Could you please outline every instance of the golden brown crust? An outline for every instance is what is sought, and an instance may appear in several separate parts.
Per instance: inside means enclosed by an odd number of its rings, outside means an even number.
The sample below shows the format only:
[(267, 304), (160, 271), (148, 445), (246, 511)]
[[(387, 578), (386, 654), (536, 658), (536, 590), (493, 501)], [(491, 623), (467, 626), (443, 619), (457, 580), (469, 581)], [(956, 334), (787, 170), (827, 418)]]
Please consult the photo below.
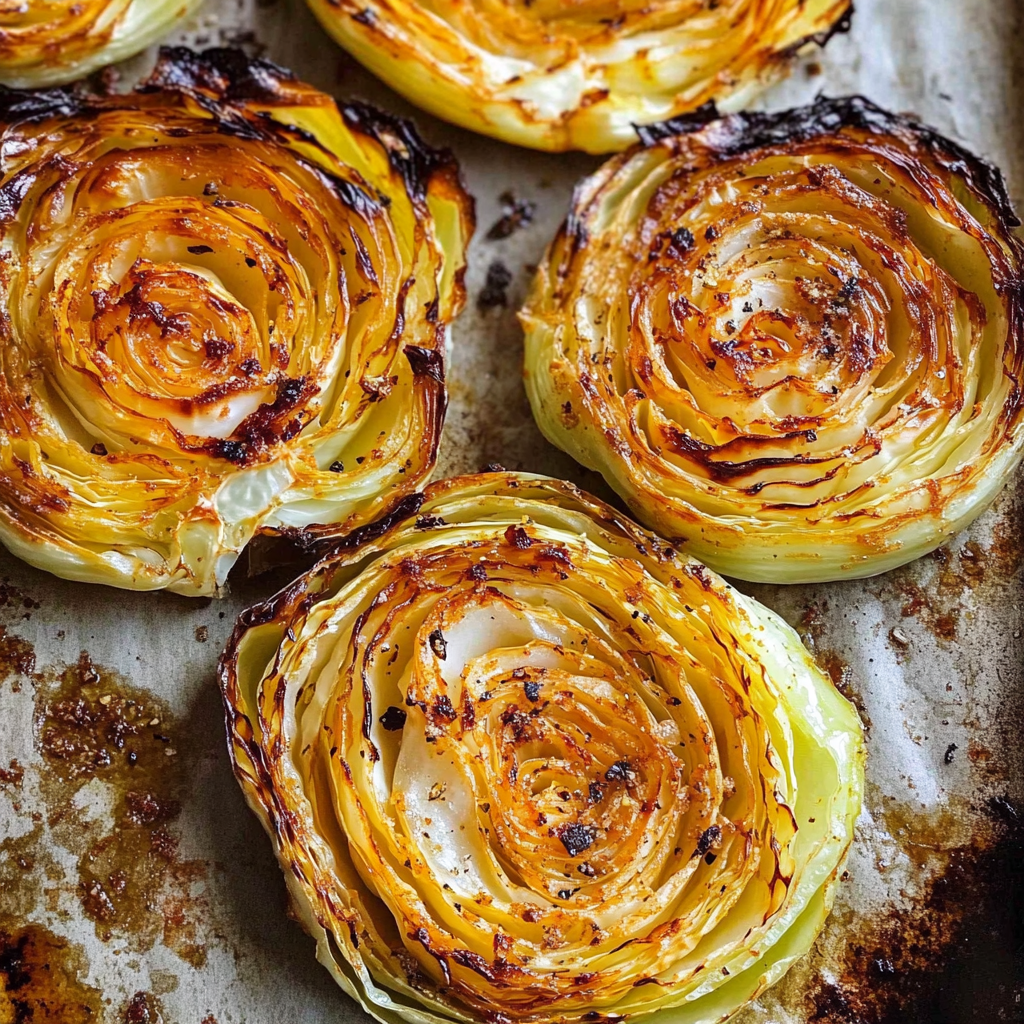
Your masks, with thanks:
[(641, 131), (641, 143), (582, 182), (527, 304), (527, 382), (538, 421), (551, 440), (602, 472), (647, 523), (692, 545), (694, 552), (720, 571), (743, 578), (782, 581), (825, 579), (883, 571), (936, 547), (985, 508), (1019, 460), (1024, 442), (1021, 381), (1024, 357), (1024, 246), (1011, 229), (1018, 224), (999, 171), (933, 130), (854, 97), (776, 114), (736, 114), (716, 121), (713, 110)]
[[(339, 535), (375, 518), (403, 500), (433, 468), (445, 412), (444, 356), (448, 326), (464, 303), (464, 251), (473, 227), (473, 211), (451, 154), (427, 148), (408, 124), (356, 105), (344, 107), (273, 64), (230, 50), (165, 49), (151, 77), (129, 95), (94, 96), (77, 89), (0, 93), (0, 120), (12, 158), (0, 187), (0, 240), (7, 255), (0, 280), (9, 313), (0, 350), (0, 466), (11, 483), (0, 491), (5, 543), (58, 571), (127, 585), (206, 592), (220, 585), (232, 559), (254, 533)], [(65, 510), (48, 510), (23, 495), (26, 479), (64, 496)]]
[(37, 0), (0, 0), (0, 83), (25, 88), (72, 81), (108, 64), (130, 57), (155, 41), (194, 9), (201, 0)]
[(711, 5), (700, 0), (590, 0), (569, 4), (546, 0), (433, 0), (426, 4), (402, 0), (308, 0), (327, 30), (363, 63), (406, 97), (441, 117), (486, 134), (541, 149), (604, 152), (624, 148), (634, 140), (631, 124), (646, 124), (691, 111), (714, 99), (737, 110), (769, 81), (785, 73), (797, 53), (849, 28), (852, 6), (849, 0), (722, 0)]
[(789, 628), (706, 570), (570, 484), (522, 474), (485, 473), (433, 484), (408, 508), (340, 547), (295, 584), (241, 616), (219, 666), (236, 777), (274, 842), (300, 918), (317, 940), (320, 959), (372, 1015), (433, 1024), (450, 1021), (592, 1022), (595, 1004), (613, 1020), (665, 1010), (687, 1022), (723, 1020), (778, 977), (812, 939), (826, 914), (860, 801), (862, 750), (857, 717), (815, 667)]

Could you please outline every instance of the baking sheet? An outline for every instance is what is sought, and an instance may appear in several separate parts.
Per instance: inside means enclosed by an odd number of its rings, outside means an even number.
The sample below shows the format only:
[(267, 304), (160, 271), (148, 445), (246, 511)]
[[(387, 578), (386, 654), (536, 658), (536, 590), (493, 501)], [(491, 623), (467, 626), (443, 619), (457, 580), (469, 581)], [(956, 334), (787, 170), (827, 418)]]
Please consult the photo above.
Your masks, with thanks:
[[(227, 600), (207, 603), (169, 595), (138, 595), (58, 581), (0, 553), (0, 972), (15, 963), (20, 973), (0, 1000), (0, 1021), (163, 1021), (167, 1024), (348, 1024), (364, 1017), (313, 959), (313, 944), (286, 915), (284, 887), (267, 841), (231, 778), (213, 670), (236, 612), (271, 589), (267, 579), (237, 579)], [(834, 914), (814, 952), (740, 1019), (744, 1024), (1024, 1021), (1023, 778), (1018, 732), (1023, 720), (1024, 482), (1018, 481), (971, 531), (938, 554), (882, 578), (845, 584), (787, 587), (741, 585), (796, 624), (834, 679), (859, 704), (869, 728), (868, 800)], [(533, 423), (520, 379), (521, 335), (514, 314), (546, 242), (564, 215), (573, 183), (600, 161), (581, 155), (541, 155), (470, 135), (417, 112), (361, 71), (317, 26), (300, 0), (211, 0), (173, 40), (202, 46), (235, 43), (274, 59), (338, 97), (359, 96), (415, 120), (429, 140), (455, 149), (477, 201), (480, 229), (471, 251), (468, 309), (456, 325), (450, 371), (451, 403), (437, 476), (477, 469), (490, 462), (567, 477), (607, 498), (603, 483), (544, 442)], [(767, 94), (762, 105), (781, 108), (826, 93), (860, 92), (897, 111), (911, 111), (1003, 167), (1018, 209), (1024, 209), (1024, 5), (1014, 0), (860, 0), (852, 32), (801, 63), (792, 79)], [(75, 705), (58, 702), (84, 683), (92, 713), (134, 715), (149, 730), (135, 737), (156, 801), (146, 808), (125, 803), (134, 783), (113, 770), (91, 771), (86, 726), (77, 752), (47, 747), (48, 711), (74, 716)], [(501, 241), (485, 239), (507, 189), (537, 205), (534, 223)], [(490, 263), (500, 260), (513, 272), (506, 308), (479, 309), (476, 302)], [(123, 66), (125, 82), (147, 69), (152, 53)], [(160, 857), (135, 849), (156, 834)], [(124, 893), (108, 882), (113, 867), (123, 872)]]

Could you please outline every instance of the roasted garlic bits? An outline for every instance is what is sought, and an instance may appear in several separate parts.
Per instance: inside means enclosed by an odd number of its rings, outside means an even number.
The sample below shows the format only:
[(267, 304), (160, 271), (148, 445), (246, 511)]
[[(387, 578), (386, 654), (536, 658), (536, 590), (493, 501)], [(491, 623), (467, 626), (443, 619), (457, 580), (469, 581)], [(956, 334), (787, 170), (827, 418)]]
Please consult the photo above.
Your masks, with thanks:
[(410, 101), (447, 120), (506, 141), (545, 150), (579, 149), (597, 153), (620, 150), (635, 141), (634, 124), (648, 124), (686, 113), (714, 100), (723, 109), (740, 109), (768, 83), (786, 72), (795, 54), (848, 27), (852, 4), (845, 0), (574, 0), (307, 0), (327, 31), (362, 63)]
[(768, 610), (572, 485), (541, 477), (493, 472), (431, 485), (420, 508), (381, 522), (272, 599), (242, 615), (220, 667), (236, 776), (275, 844), (297, 915), (316, 940), (319, 958), (345, 990), (380, 1021), (455, 1022), (499, 1020), (559, 1024), (640, 1016), (673, 1024), (721, 1021), (778, 979), (811, 944), (829, 910), (861, 802), (863, 743), (858, 715), (815, 665), (793, 630)]
[(0, 6), (0, 84), (23, 88), (67, 83), (107, 65), (130, 57), (157, 41), (196, 8), (202, 0), (5, 0)]
[(549, 439), (602, 474), (644, 522), (723, 574), (758, 581), (803, 582), (866, 576), (893, 568), (938, 547), (985, 510), (1019, 462), (1024, 444), (1021, 379), (1024, 350), (1024, 253), (1002, 179), (995, 169), (929, 129), (857, 99), (822, 101), (782, 114), (740, 114), (703, 124), (673, 123), (643, 132), (643, 143), (609, 162), (578, 187), (569, 217), (550, 248), (522, 315), (526, 333), (526, 382), (536, 419)]
[(240, 551), (257, 532), (305, 537), (350, 531), (390, 510), (432, 470), (445, 409), (444, 352), (448, 325), (463, 304), (462, 272), (473, 215), (452, 157), (426, 148), (407, 124), (358, 105), (343, 106), (273, 65), (232, 51), (168, 50), (149, 80), (127, 96), (90, 97), (73, 90), (0, 94), (4, 162), (0, 193), (0, 296), (5, 313), (0, 341), (0, 540), (21, 558), (64, 577), (137, 589), (165, 588), (191, 595), (216, 594)]

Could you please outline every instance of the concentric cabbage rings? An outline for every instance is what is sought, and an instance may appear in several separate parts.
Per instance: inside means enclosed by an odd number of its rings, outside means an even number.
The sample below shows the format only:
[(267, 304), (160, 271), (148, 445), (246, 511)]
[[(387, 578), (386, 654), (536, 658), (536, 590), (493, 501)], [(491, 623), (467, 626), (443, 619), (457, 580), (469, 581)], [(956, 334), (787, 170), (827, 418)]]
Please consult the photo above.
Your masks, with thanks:
[(350, 531), (396, 507), (433, 469), (445, 409), (444, 356), (448, 326), (465, 301), (462, 277), (474, 215), (452, 157), (425, 147), (409, 125), (359, 105), (343, 106), (273, 65), (227, 49), (196, 53), (167, 49), (149, 81), (127, 96), (88, 97), (75, 90), (0, 94), (4, 165), (0, 189), (0, 295), (5, 313), (0, 334), (0, 540), (19, 557), (64, 577), (137, 589), (164, 588), (191, 595), (218, 593), (239, 553), (255, 534), (284, 534), (301, 540)]
[(522, 474), (492, 473), (431, 485), (419, 510), (381, 522), (272, 599), (242, 615), (220, 665), (235, 775), (274, 843), (298, 917), (317, 941), (318, 957), (347, 992), (378, 1020), (441, 1024), (454, 1021), (578, 1022), (639, 1016), (685, 1024), (721, 1021), (780, 977), (811, 944), (829, 910), (861, 802), (863, 742), (858, 716), (812, 661), (793, 630), (765, 608), (570, 484)]
[(805, 582), (873, 575), (914, 559), (948, 540), (988, 507), (1024, 453), (1024, 246), (1011, 229), (1018, 224), (998, 171), (920, 124), (888, 114), (864, 100), (823, 100), (808, 108), (642, 130), (643, 144), (607, 163), (577, 188), (569, 218), (551, 245), (521, 317), (526, 331), (526, 385), (537, 421), (547, 438), (605, 477), (642, 521), (725, 575), (766, 582)]
[(103, 67), (131, 57), (160, 39), (199, 5), (202, 0), (14, 0), (7, 0), (0, 8), (0, 83), (11, 87), (34, 88), (71, 82)]

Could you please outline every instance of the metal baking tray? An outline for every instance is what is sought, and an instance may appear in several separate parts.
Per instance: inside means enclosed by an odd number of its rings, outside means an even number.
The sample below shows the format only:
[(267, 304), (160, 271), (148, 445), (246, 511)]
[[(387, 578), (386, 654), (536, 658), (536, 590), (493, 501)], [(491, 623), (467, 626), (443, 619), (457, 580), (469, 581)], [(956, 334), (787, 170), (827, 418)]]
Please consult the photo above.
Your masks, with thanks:
[[(0, 1021), (202, 1024), (308, 1024), (355, 1021), (363, 1015), (315, 962), (313, 943), (287, 915), (285, 888), (267, 841), (231, 776), (213, 670), (237, 611), (282, 581), (236, 573), (230, 597), (215, 603), (159, 594), (134, 594), (60, 581), (0, 555)], [(1024, 480), (1018, 480), (973, 528), (934, 556), (877, 579), (815, 586), (742, 586), (794, 623), (835, 681), (859, 705), (869, 732), (868, 797), (835, 911), (813, 952), (737, 1021), (782, 1024), (958, 1024), (1024, 1020), (1024, 770), (1019, 733), (1024, 716), (1024, 538)], [(419, 113), (365, 73), (322, 32), (300, 0), (210, 0), (172, 41), (201, 46), (234, 44), (265, 55), (340, 98), (358, 96), (414, 120), (430, 141), (455, 150), (477, 202), (480, 229), (470, 253), (469, 306), (456, 325), (450, 370), (451, 402), (437, 477), (499, 463), (568, 478), (606, 498), (604, 483), (543, 441), (532, 420), (521, 381), (522, 341), (515, 315), (533, 268), (565, 213), (574, 182), (599, 164), (593, 156), (536, 154), (463, 132)], [(762, 104), (776, 109), (826, 94), (861, 92), (896, 111), (910, 111), (1004, 168), (1018, 210), (1024, 207), (1024, 5), (1017, 0), (859, 0), (852, 31), (799, 63), (791, 79), (767, 93)], [(97, 750), (92, 733), (123, 721), (145, 774), (88, 770)], [(503, 239), (486, 238), (508, 191), (536, 206), (533, 222)], [(512, 272), (504, 307), (477, 304), (488, 269), (496, 261)], [(147, 69), (152, 51), (120, 69), (126, 84)], [(143, 777), (152, 800), (130, 797)]]

